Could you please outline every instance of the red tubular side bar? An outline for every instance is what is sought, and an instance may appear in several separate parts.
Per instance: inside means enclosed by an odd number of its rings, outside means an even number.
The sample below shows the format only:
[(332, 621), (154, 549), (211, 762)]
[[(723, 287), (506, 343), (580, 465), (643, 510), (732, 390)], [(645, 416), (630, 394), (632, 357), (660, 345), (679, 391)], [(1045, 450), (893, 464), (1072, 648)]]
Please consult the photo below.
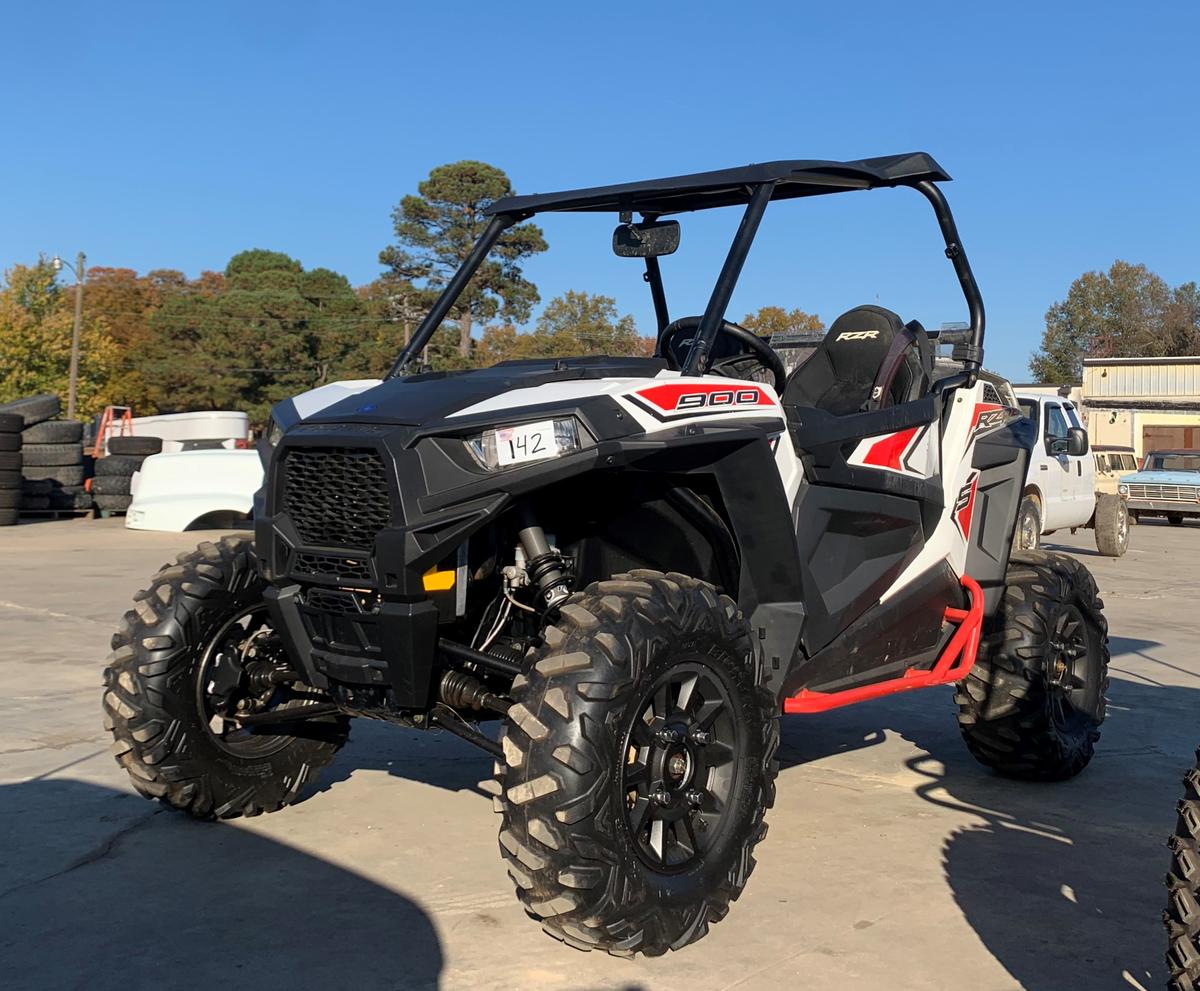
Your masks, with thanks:
[(944, 616), (946, 621), (960, 624), (933, 668), (928, 670), (908, 669), (900, 677), (856, 688), (826, 693), (803, 689), (797, 695), (784, 700), (783, 710), (785, 714), (820, 712), (901, 692), (955, 682), (965, 677), (975, 663), (981, 634), (983, 595), (979, 585), (969, 576), (963, 575), (960, 582), (969, 594), (970, 606), (965, 610), (947, 607)]

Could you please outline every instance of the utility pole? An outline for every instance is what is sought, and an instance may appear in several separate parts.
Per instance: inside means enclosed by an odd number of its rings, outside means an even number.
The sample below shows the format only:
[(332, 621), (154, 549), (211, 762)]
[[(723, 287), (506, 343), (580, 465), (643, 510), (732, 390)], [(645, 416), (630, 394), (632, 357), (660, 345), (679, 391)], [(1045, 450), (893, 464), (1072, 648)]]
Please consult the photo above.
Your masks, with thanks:
[(76, 280), (75, 308), (70, 361), (67, 418), (73, 419), (75, 415), (77, 391), (82, 314), (85, 255), (82, 251), (78, 253), (75, 271)]

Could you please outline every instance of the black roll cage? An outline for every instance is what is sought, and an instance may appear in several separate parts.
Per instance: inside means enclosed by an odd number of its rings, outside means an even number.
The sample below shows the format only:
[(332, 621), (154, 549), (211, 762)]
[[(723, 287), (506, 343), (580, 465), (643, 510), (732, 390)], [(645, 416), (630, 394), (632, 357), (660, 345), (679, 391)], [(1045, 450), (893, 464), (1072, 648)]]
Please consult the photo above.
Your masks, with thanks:
[[(492, 220), (412, 335), (387, 377), (400, 376), (429, 341), (484, 260), (506, 230), (540, 212), (639, 212), (644, 220), (654, 220), (665, 214), (745, 204), (744, 213), (709, 299), (689, 353), (680, 372), (685, 375), (703, 375), (731, 297), (768, 203), (774, 200), (863, 189), (911, 186), (931, 203), (944, 241), (946, 257), (951, 261), (968, 306), (969, 322), (964, 341), (955, 345), (954, 357), (965, 365), (964, 381), (971, 383), (982, 364), (985, 318), (982, 299), (946, 198), (936, 183), (951, 179), (931, 157), (921, 152), (849, 162), (785, 161), (672, 178), (555, 193), (502, 198), (487, 208)], [(660, 337), (670, 320), (658, 258), (648, 257), (643, 277), (650, 287)]]

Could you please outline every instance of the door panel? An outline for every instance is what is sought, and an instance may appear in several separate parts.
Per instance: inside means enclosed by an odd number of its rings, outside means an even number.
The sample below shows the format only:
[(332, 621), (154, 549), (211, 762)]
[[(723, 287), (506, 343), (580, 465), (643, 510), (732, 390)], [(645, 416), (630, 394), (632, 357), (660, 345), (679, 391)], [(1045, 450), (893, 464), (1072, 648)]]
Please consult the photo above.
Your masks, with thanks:
[(807, 618), (802, 638), (806, 652), (811, 654), (826, 645), (876, 602), (923, 546), (920, 502), (915, 499), (832, 486), (810, 485), (802, 488), (794, 512)]
[(1068, 505), (1071, 495), (1071, 483), (1069, 474), (1074, 469), (1066, 455), (1051, 453), (1052, 441), (1067, 438), (1068, 423), (1060, 404), (1047, 402), (1044, 406), (1044, 418), (1038, 476), (1038, 481), (1046, 497), (1043, 509), (1043, 531), (1053, 530), (1066, 524), (1071, 515)]

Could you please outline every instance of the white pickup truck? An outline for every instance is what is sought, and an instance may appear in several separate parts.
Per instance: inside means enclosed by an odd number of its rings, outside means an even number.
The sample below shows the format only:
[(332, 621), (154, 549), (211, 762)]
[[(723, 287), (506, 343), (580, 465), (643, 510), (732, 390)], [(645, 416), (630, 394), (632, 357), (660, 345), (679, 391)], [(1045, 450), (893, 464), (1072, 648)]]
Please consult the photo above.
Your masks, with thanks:
[(1128, 546), (1129, 520), (1124, 501), (1119, 495), (1096, 492), (1095, 465), (1089, 450), (1088, 438), (1073, 402), (1055, 395), (1017, 394), (1017, 400), (1022, 410), (1037, 426), (1037, 439), (1032, 453), (1013, 541), (1014, 549), (1037, 549), (1042, 537), (1061, 529), (1094, 528), (1097, 548), (1102, 555), (1117, 557), (1124, 554)]

